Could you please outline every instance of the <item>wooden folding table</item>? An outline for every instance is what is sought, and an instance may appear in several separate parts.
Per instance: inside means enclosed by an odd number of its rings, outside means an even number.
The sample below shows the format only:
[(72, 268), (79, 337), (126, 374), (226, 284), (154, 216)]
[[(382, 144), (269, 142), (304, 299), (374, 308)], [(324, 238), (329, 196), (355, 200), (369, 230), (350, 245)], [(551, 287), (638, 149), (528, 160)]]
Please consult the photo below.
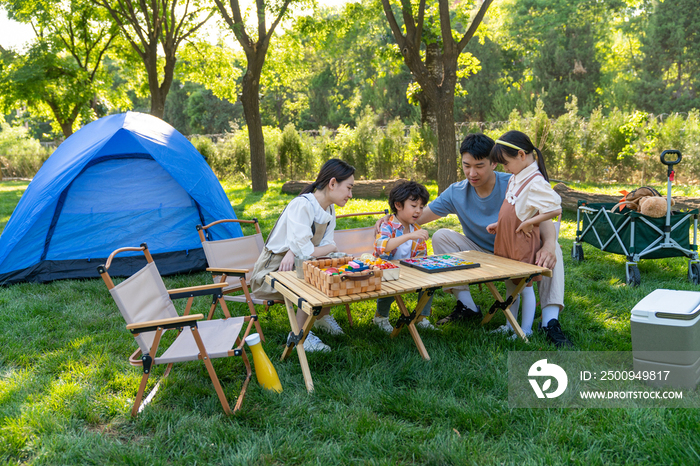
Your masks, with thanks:
[[(510, 311), (513, 301), (530, 279), (538, 275), (552, 276), (549, 269), (475, 251), (467, 251), (449, 254), (472, 262), (479, 263), (481, 267), (438, 273), (427, 273), (402, 265), (399, 280), (382, 282), (382, 290), (336, 297), (329, 297), (316, 288), (297, 277), (296, 272), (271, 272), (265, 280), (284, 297), (291, 328), (291, 332), (281, 359), (284, 360), (296, 346), (306, 386), (310, 393), (313, 389), (313, 383), (303, 346), (303, 342), (318, 316), (325, 308), (378, 298), (394, 296), (402, 314), (397, 323), (391, 337), (395, 337), (406, 325), (421, 355), (426, 361), (430, 358), (414, 325), (422, 318), (421, 312), (430, 297), (437, 289), (472, 284), (485, 283), (496, 301), (484, 318), (482, 324), (489, 322), (498, 310), (502, 310), (518, 336), (527, 342), (526, 337)], [(492, 282), (506, 280), (520, 281), (513, 293), (504, 300)], [(409, 312), (402, 298), (403, 294), (424, 291), (413, 312)], [(294, 310), (295, 306), (308, 315), (302, 329), (299, 328)]]

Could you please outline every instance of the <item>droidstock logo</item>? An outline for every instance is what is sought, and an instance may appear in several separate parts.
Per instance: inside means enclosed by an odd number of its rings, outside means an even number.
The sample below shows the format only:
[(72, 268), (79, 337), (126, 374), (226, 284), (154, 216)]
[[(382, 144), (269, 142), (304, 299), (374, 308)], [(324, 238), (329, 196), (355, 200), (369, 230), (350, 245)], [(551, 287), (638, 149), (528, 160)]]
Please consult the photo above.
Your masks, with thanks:
[[(559, 366), (555, 364), (547, 362), (547, 359), (541, 359), (533, 364), (528, 371), (528, 377), (544, 378), (541, 387), (537, 379), (530, 378), (529, 381), (538, 398), (555, 398), (561, 395), (566, 389), (568, 382), (568, 378), (566, 372)], [(552, 392), (548, 392), (552, 384), (552, 379), (557, 380), (557, 388)]]

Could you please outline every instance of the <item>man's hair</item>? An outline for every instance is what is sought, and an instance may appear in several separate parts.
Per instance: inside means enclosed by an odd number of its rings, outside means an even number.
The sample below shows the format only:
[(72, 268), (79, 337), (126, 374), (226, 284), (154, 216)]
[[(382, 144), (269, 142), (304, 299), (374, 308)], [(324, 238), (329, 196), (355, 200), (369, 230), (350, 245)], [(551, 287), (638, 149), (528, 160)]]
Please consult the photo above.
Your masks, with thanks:
[(460, 154), (469, 153), (474, 159), (478, 160), (487, 159), (495, 143), (491, 138), (483, 134), (471, 133), (473, 134), (468, 134), (461, 144), (460, 150)]
[(406, 200), (413, 200), (411, 201), (421, 200), (424, 205), (427, 205), (429, 198), (429, 194), (426, 188), (421, 184), (414, 181), (410, 181), (398, 184), (397, 184), (392, 188), (389, 194), (388, 201), (391, 210), (395, 215), (397, 212), (396, 203), (400, 203), (403, 206)]

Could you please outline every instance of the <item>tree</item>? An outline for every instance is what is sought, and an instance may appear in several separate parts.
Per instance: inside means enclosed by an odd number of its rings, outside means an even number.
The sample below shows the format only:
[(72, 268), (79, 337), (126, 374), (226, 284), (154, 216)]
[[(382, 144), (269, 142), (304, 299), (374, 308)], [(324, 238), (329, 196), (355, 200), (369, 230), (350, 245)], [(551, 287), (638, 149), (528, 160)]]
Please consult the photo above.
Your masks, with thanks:
[(1, 2), (13, 19), (31, 24), (37, 37), (25, 55), (3, 50), (3, 67), (0, 76), (0, 88), (5, 109), (25, 104), (35, 112), (51, 115), (66, 138), (72, 134), (76, 122), (81, 118), (88, 120), (104, 115), (103, 100), (109, 92), (110, 77), (103, 68), (103, 60), (115, 37), (117, 30), (89, 3), (76, 0), (69, 2), (40, 2), (15, 0)]
[[(241, 13), (239, 0), (229, 0), (231, 14), (222, 0), (215, 0), (220, 13), (242, 47), (247, 58), (246, 71), (242, 78), (242, 91), (241, 96), (249, 137), (251, 155), (251, 174), (253, 191), (262, 192), (267, 191), (267, 173), (264, 142), (260, 109), (260, 80), (271, 38), (275, 29), (285, 15), (292, 0), (282, 0), (279, 5), (263, 0), (256, 0), (257, 32), (257, 40), (247, 33), (244, 19)], [(270, 12), (275, 17), (268, 31), (266, 25), (266, 12)]]
[(646, 111), (661, 113), (684, 112), (700, 107), (700, 9), (695, 0), (668, 0), (663, 2), (654, 2), (646, 33), (642, 39), (642, 50), (644, 57), (641, 69), (641, 81), (638, 86), (638, 105)]
[[(421, 89), (422, 99), (421, 105), (425, 107), (427, 113), (433, 112), (436, 116), (436, 124), (438, 143), (438, 189), (440, 193), (457, 180), (457, 157), (454, 118), (454, 103), (459, 57), (481, 23), (493, 0), (483, 0), (469, 27), (458, 41), (453, 35), (452, 20), (448, 0), (438, 0), (436, 5), (431, 1), (431, 7), (438, 7), (439, 31), (425, 31), (433, 25), (426, 22), (426, 0), (419, 0), (416, 16), (410, 0), (401, 0), (401, 11), (403, 19), (403, 28), (398, 24), (389, 0), (382, 0), (384, 11), (405, 63), (411, 71), (415, 80)], [(425, 54), (421, 49), (421, 44), (425, 44)]]
[(297, 18), (294, 25), (285, 32), (285, 36), (294, 36), (301, 52), (300, 59), (307, 64), (309, 77), (304, 92), (308, 97), (308, 103), (300, 116), (300, 128), (311, 129), (323, 126), (336, 128), (342, 124), (356, 125), (367, 105), (380, 117), (380, 124), (385, 125), (398, 116), (406, 123), (417, 121), (415, 107), (406, 101), (406, 90), (410, 79), (410, 72), (403, 62), (379, 2), (367, 1), (363, 3), (348, 3), (341, 9), (323, 8), (313, 15)]
[[(118, 26), (123, 36), (142, 60), (146, 70), (151, 98), (151, 114), (160, 118), (164, 115), (166, 99), (174, 78), (175, 67), (177, 60), (177, 49), (184, 41), (191, 38), (215, 13), (198, 0), (182, 2), (178, 0), (153, 0), (149, 2), (138, 0), (91, 0), (107, 10)], [(162, 73), (158, 70), (161, 65), (158, 53), (159, 44), (164, 54), (162, 65)]]

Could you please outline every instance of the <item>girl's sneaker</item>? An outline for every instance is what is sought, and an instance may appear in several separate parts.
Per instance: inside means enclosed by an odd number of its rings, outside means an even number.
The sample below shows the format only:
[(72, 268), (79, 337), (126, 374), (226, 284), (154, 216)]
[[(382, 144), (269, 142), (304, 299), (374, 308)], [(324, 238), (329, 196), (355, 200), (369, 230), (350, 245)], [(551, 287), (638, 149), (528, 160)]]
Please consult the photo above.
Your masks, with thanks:
[(382, 330), (383, 330), (388, 333), (389, 333), (393, 332), (394, 328), (393, 327), (390, 323), (388, 317), (376, 317), (376, 315), (373, 319), (373, 323)]
[(315, 335), (310, 331), (307, 336), (303, 344), (305, 352), (331, 352), (331, 347), (324, 343)]
[(423, 318), (421, 321), (416, 324), (417, 327), (422, 329), (439, 330), (434, 326), (433, 326), (427, 318)]
[(328, 314), (328, 315), (318, 319), (314, 322), (313, 328), (324, 331), (331, 335), (345, 335), (342, 329), (332, 315)]
[(495, 334), (509, 334), (513, 332), (513, 330), (506, 325), (502, 325), (494, 330), (490, 331), (490, 333)]

